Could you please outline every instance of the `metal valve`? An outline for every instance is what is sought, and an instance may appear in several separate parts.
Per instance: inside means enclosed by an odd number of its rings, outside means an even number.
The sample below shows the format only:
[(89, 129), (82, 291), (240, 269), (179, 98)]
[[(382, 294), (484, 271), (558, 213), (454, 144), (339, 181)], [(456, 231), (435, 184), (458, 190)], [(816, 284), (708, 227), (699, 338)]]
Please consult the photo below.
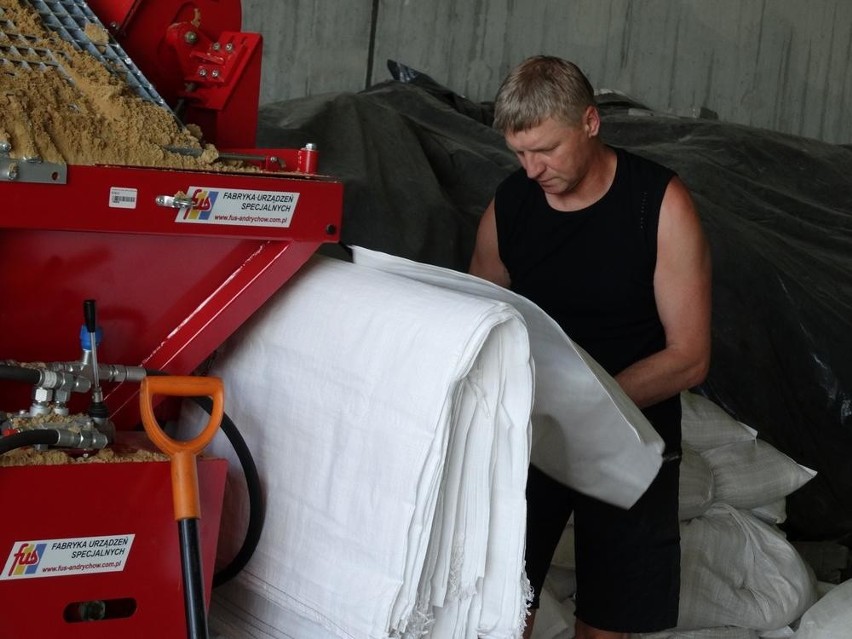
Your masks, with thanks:
[(165, 195), (158, 195), (155, 199), (155, 204), (160, 207), (180, 209), (183, 208), (191, 208), (193, 205), (193, 198), (185, 195), (177, 195), (173, 196)]

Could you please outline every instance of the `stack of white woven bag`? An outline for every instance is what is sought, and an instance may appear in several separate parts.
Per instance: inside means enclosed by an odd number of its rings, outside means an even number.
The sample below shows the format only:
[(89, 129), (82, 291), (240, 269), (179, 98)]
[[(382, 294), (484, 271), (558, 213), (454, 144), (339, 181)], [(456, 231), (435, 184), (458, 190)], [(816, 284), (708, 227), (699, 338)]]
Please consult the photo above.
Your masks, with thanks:
[[(240, 429), (255, 458), (266, 496), (266, 525), (252, 560), (234, 580), (215, 590), (210, 612), (211, 630), (224, 639), (519, 639), (524, 627), (530, 587), (524, 573), (525, 483), (530, 460), (568, 484), (619, 505), (632, 505), (650, 483), (661, 464), (662, 441), (616, 383), (566, 337), (549, 316), (510, 291), (471, 276), (354, 247), (354, 263), (315, 257), (223, 346), (209, 372), (225, 380), (225, 409)], [(230, 557), (243, 537), (246, 512), (241, 473), (232, 463), (220, 537), (220, 557)], [(236, 461), (220, 433), (208, 452)]]
[[(683, 457), (681, 465), (680, 496), (681, 541), (682, 552), (680, 609), (677, 629), (635, 636), (640, 639), (836, 639), (832, 634), (813, 633), (815, 615), (837, 615), (829, 598), (814, 605), (819, 597), (815, 575), (778, 527), (786, 518), (786, 497), (809, 481), (815, 474), (758, 437), (756, 432), (701, 395), (686, 392), (681, 395), (683, 410)], [(573, 595), (575, 590), (572, 532), (569, 524), (557, 550), (538, 615), (534, 639), (568, 639), (573, 636)], [(824, 623), (821, 632), (831, 632)]]

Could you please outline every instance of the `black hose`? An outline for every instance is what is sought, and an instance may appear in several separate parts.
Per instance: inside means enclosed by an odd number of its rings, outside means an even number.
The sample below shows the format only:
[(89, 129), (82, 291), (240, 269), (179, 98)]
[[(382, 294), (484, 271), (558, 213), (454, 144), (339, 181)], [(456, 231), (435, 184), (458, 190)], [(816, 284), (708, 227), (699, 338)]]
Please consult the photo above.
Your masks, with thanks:
[(23, 382), (31, 384), (38, 384), (41, 380), (41, 375), (40, 371), (36, 369), (4, 364), (0, 364), (0, 379)]
[[(245, 441), (234, 423), (225, 412), (222, 417), (221, 428), (234, 450), (240, 463), (246, 481), (249, 503), (249, 519), (243, 543), (233, 558), (213, 576), (213, 588), (218, 587), (229, 581), (241, 571), (252, 557), (259, 542), (265, 521), (265, 506), (260, 478), (252, 455)], [(212, 414), (212, 400), (208, 397), (192, 397), (191, 399), (208, 414)], [(154, 376), (169, 374), (158, 370), (146, 370), (146, 374)]]
[[(222, 585), (237, 575), (246, 565), (254, 553), (259, 542), (265, 519), (265, 507), (261, 482), (253, 457), (247, 445), (234, 423), (227, 414), (223, 414), (221, 427), (235, 451), (245, 476), (249, 501), (249, 520), (245, 536), (240, 549), (227, 565), (220, 569), (213, 577), (213, 588)], [(212, 400), (207, 397), (192, 397), (193, 401), (210, 414), (212, 410)]]
[(54, 445), (58, 443), (60, 436), (60, 432), (55, 429), (35, 429), (23, 431), (4, 437), (0, 437), (0, 454), (2, 454), (21, 447), (44, 444), (45, 445)]

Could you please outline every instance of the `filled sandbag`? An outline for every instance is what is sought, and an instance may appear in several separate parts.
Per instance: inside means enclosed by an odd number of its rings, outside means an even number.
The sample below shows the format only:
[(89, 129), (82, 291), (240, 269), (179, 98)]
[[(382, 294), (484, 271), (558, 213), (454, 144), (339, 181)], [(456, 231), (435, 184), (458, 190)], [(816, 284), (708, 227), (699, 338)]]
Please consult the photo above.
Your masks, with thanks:
[(782, 498), (775, 501), (758, 506), (750, 509), (750, 512), (759, 519), (771, 525), (777, 525), (783, 523), (786, 519), (786, 499)]
[(714, 503), (715, 495), (715, 486), (713, 474), (710, 467), (700, 454), (683, 444), (679, 480), (679, 519), (683, 521), (700, 516)]
[(816, 601), (816, 586), (814, 576), (800, 556), (780, 531), (748, 513), (723, 504), (715, 504), (704, 516), (681, 523), (681, 592), (678, 630), (703, 629), (728, 625), (759, 630), (773, 630), (790, 624)]
[(682, 442), (691, 449), (700, 452), (736, 442), (751, 441), (757, 437), (757, 431), (735, 419), (721, 407), (711, 400), (694, 392), (684, 391), (681, 395), (682, 417)]
[(784, 498), (799, 489), (815, 476), (815, 472), (797, 463), (765, 441), (757, 439), (750, 441), (739, 441), (703, 451), (701, 455), (708, 465), (713, 475), (715, 496), (716, 501), (728, 504), (737, 508), (746, 509), (757, 508)]
[(852, 580), (847, 580), (832, 589), (803, 614), (792, 639), (848, 639), (852, 634)]

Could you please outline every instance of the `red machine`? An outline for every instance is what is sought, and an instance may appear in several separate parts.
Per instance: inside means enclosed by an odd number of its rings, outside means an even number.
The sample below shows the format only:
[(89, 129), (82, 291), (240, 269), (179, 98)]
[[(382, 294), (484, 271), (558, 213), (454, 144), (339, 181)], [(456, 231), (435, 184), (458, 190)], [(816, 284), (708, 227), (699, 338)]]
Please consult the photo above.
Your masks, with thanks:
[[(255, 142), (260, 75), (261, 36), (242, 33), (240, 0), (88, 0), (61, 0), (48, 3), (28, 0), (39, 11), (67, 7), (69, 20), (100, 21), (141, 71), (139, 78), (153, 84), (152, 96), (184, 121), (195, 123), (220, 152), (254, 165), (259, 171), (197, 171), (121, 166), (48, 165), (36, 159), (15, 160), (0, 138), (0, 286), (5, 300), (0, 306), (1, 362), (27, 363), (42, 375), (35, 386), (0, 380), (0, 411), (60, 416), (85, 410), (90, 394), (109, 410), (109, 418), (94, 422), (117, 430), (115, 447), (150, 448), (139, 428), (139, 380), (150, 370), (188, 376), (298, 270), (323, 243), (339, 241), (343, 188), (341, 182), (317, 173), (317, 150), (308, 141), (299, 149), (256, 149)], [(188, 636), (178, 549), (172, 510), (168, 462), (153, 462), (0, 468), (0, 498), (5, 516), (0, 539), (4, 571), (0, 576), (0, 636), (6, 639), (37, 637), (123, 638)], [(226, 467), (222, 460), (205, 459), (198, 464), (205, 595), (209, 600)], [(84, 300), (98, 301), (97, 337), (81, 350), (78, 341)], [(164, 420), (176, 414), (168, 400), (156, 408)]]
[[(184, 375), (192, 371), (276, 290), (324, 243), (338, 241), (342, 211), (342, 183), (316, 174), (318, 151), (307, 141), (301, 149), (254, 149), (260, 73), (260, 35), (240, 33), (240, 0), (173, 2), (95, 0), (89, 4), (101, 16), (138, 67), (157, 80), (157, 89), (166, 103), (198, 117), (206, 136), (223, 154), (236, 154), (265, 170), (258, 173), (203, 172), (108, 166), (47, 166), (43, 164), (0, 162), (0, 230), (0, 282), (6, 301), (0, 308), (0, 326), (8, 342), (0, 357), (24, 362), (74, 359), (79, 352), (73, 338), (79, 329), (81, 300), (96, 298), (105, 331), (101, 361), (128, 363)], [(137, 425), (136, 386), (108, 388), (106, 397), (119, 430)], [(0, 389), (0, 409), (29, 401), (19, 389)], [(63, 0), (77, 11), (90, 10), (83, 0)]]

